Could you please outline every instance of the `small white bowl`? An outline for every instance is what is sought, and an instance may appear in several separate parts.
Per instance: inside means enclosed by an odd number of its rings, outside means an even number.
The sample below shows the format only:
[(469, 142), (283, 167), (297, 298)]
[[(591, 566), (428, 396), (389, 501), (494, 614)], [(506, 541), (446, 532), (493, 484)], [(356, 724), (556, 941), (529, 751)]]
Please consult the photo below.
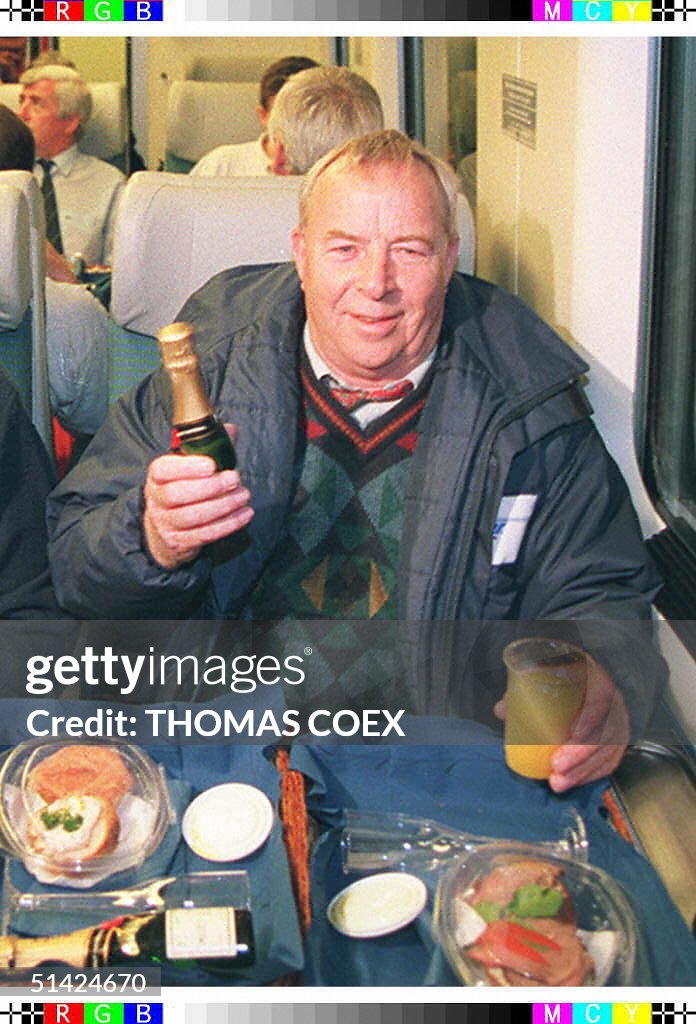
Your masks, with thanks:
[(416, 919), (424, 908), (427, 900), (427, 889), (422, 880), (413, 875), (400, 872), (385, 872), (363, 878), (351, 884), (336, 895), (327, 908), (327, 915), (334, 928), (343, 934), (353, 938), (376, 938), (387, 935), (406, 926)]
[(183, 817), (182, 828), (183, 837), (193, 852), (205, 859), (217, 862), (236, 861), (251, 855), (267, 840), (273, 824), (274, 814), (271, 802), (261, 790), (248, 784), (238, 783), (226, 783), (209, 788), (197, 796), (188, 807)]

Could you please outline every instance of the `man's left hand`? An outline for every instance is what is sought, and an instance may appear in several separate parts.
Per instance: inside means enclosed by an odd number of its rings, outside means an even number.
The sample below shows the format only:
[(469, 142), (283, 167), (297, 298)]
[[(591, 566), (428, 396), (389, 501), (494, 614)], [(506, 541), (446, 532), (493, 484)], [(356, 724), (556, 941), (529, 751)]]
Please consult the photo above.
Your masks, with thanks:
[[(548, 781), (551, 789), (559, 794), (575, 786), (597, 780), (611, 774), (620, 762), (629, 740), (630, 732), (629, 718), (622, 695), (604, 668), (588, 655), (588, 677), (584, 704), (573, 726), (570, 738), (554, 754), (552, 760), (552, 773)], [(503, 699), (493, 708), (499, 718), (505, 718), (505, 707)]]

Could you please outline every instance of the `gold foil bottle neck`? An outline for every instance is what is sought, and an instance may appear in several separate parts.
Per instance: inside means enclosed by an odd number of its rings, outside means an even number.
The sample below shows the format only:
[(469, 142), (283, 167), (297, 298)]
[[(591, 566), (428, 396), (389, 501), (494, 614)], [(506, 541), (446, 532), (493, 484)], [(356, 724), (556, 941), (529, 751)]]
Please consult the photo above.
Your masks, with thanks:
[(198, 362), (193, 343), (194, 331), (192, 325), (182, 322), (177, 322), (166, 326), (158, 332), (157, 337), (164, 366), (168, 370), (186, 369), (192, 366), (197, 366)]
[(175, 427), (198, 421), (212, 415), (212, 409), (206, 393), (200, 370), (198, 358), (193, 343), (194, 332), (192, 325), (182, 322), (177, 322), (164, 327), (158, 332), (157, 337), (164, 367), (169, 376), (172, 394), (172, 419)]

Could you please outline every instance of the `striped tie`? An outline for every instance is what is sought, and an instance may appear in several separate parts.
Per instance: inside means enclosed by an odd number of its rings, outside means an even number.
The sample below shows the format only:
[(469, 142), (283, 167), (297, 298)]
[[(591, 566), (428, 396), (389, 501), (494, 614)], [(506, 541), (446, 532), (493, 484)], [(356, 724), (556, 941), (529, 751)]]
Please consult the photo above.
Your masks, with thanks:
[(375, 402), (396, 402), (415, 389), (413, 383), (407, 379), (373, 388), (352, 388), (341, 385), (328, 374), (321, 379), (326, 382), (333, 397), (343, 406), (350, 411), (355, 411), (362, 406)]
[(55, 191), (51, 171), (55, 165), (52, 160), (38, 159), (37, 163), (43, 168), (43, 176), (41, 188), (44, 204), (46, 227), (46, 238), (54, 247), (58, 253), (63, 254), (63, 249)]

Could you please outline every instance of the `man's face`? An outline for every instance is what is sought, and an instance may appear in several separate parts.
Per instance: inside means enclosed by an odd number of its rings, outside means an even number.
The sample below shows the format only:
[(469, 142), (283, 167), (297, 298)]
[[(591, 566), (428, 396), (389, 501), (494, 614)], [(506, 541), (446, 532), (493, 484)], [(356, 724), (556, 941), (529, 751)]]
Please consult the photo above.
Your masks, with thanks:
[(57, 99), (55, 94), (56, 84), (54, 80), (42, 79), (30, 85), (24, 85), (20, 98), (19, 116), (28, 125), (34, 137), (37, 158), (52, 158), (70, 147), (75, 142), (75, 133), (79, 125), (79, 117), (61, 118), (58, 113)]
[(426, 357), (438, 340), (446, 289), (456, 261), (458, 239), (448, 239), (445, 227), (444, 200), (431, 170), (418, 162), (405, 169), (385, 163), (363, 170), (349, 170), (333, 165), (320, 176), (309, 199), (305, 224), (293, 233), (293, 250), (305, 297), (312, 340), (323, 359), (342, 378), (355, 385), (401, 379)]
[(0, 81), (7, 83), (16, 83), (24, 68), (26, 49), (26, 37), (0, 37)]

